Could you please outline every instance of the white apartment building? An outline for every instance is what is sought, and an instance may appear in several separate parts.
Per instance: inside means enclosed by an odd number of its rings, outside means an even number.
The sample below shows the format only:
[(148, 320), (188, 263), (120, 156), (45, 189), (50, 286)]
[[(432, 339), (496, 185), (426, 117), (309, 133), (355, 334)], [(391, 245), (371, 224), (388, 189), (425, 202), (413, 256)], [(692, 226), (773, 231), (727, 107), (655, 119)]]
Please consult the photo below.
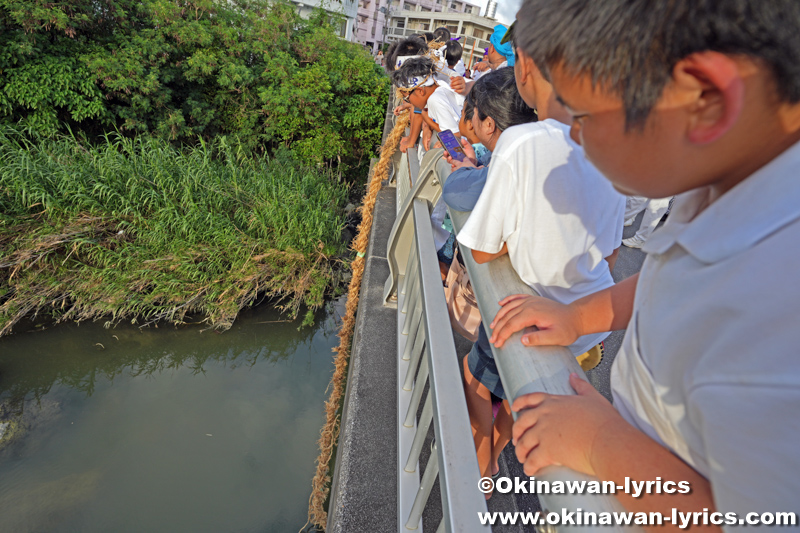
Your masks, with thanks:
[[(457, 15), (475, 17), (488, 20), (480, 16), (481, 7), (462, 0), (358, 0), (358, 6), (355, 36), (354, 40), (368, 48), (375, 53), (381, 45), (397, 39), (397, 34), (389, 34), (390, 27), (395, 26), (398, 17), (404, 21), (408, 18), (408, 13), (418, 14), (422, 19), (426, 17), (425, 13), (435, 14), (452, 25), (457, 28), (459, 19), (442, 18), (446, 16)], [(440, 24), (423, 31), (429, 31), (446, 24)]]
[(498, 23), (495, 19), (468, 12), (464, 13), (424, 12), (417, 10), (403, 10), (392, 14), (391, 20), (386, 33), (386, 42), (393, 42), (404, 38), (412, 34), (432, 31), (439, 27), (447, 27), (451, 34), (452, 38), (460, 37), (459, 42), (463, 47), (462, 59), (467, 68), (471, 69), (474, 64), (482, 59), (485, 49), (489, 47), (489, 37)]

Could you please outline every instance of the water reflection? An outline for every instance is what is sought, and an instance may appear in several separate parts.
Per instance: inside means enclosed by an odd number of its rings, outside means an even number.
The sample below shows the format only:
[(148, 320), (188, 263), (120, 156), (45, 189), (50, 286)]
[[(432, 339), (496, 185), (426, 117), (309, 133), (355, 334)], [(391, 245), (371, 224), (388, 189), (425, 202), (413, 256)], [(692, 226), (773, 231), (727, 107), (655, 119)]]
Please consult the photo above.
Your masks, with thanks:
[(239, 320), (231, 331), (222, 334), (190, 328), (181, 330), (123, 327), (107, 330), (95, 324), (69, 325), (33, 334), (23, 334), (0, 340), (0, 398), (20, 424), (21, 434), (0, 450), (0, 531), (297, 531), (304, 522), (318, 432), (323, 420), (324, 393), (333, 367), (331, 349), (336, 343), (336, 311), (331, 309), (321, 314), (315, 327), (299, 330), (296, 322), (282, 322), (276, 313), (260, 309)]

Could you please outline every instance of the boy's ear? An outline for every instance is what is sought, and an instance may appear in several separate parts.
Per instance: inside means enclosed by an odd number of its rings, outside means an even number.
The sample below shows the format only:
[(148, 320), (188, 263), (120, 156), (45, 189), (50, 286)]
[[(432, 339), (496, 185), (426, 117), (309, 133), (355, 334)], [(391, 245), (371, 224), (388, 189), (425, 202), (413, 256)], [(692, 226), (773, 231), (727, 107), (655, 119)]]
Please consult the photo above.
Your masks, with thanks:
[(530, 76), (530, 67), (532, 62), (528, 60), (530, 59), (518, 46), (515, 50), (515, 65), (517, 66), (519, 73), (517, 80), (524, 85)]
[(677, 63), (673, 70), (673, 79), (677, 88), (688, 92), (691, 98), (689, 103), (690, 119), (688, 137), (691, 142), (699, 144), (706, 144), (717, 140), (730, 130), (739, 118), (743, 109), (745, 84), (738, 63), (727, 55), (711, 51), (706, 51), (689, 55)]

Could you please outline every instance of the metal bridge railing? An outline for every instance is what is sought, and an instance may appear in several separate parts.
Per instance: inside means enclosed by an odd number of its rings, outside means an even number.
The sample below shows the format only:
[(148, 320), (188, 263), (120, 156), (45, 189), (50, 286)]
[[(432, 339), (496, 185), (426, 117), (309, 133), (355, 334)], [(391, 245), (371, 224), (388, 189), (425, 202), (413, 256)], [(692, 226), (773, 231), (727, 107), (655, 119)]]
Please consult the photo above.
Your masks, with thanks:
[[(414, 153), (396, 156), (394, 167), (399, 206), (396, 221), (390, 237), (387, 256), (391, 273), (384, 289), (385, 302), (398, 307), (398, 532), (421, 528), (420, 518), (437, 475), (440, 479), (444, 517), (437, 531), (456, 532), (486, 531), (488, 527), (479, 525), (476, 513), (487, 509), (484, 498), (477, 488), (479, 474), (460, 373), (439, 272), (430, 221), (430, 211), (441, 196), (443, 184), (451, 172), (439, 149), (428, 152), (419, 166)], [(501, 378), (510, 401), (526, 393), (575, 394), (567, 380), (571, 372), (585, 375), (571, 352), (565, 347), (524, 347), (519, 340), (521, 334), (517, 333), (500, 349), (492, 347)], [(475, 262), (465, 247), (462, 256), (470, 275), (481, 315), (487, 318), (486, 328), (499, 309), (498, 301), (511, 294), (535, 294), (531, 288), (520, 280), (506, 256), (481, 265)], [(581, 510), (596, 513), (625, 511), (613, 495), (595, 494), (539, 494), (542, 511)], [(535, 476), (541, 481), (587, 481), (595, 479), (562, 467), (549, 467)], [(432, 421), (434, 426), (436, 449), (421, 480), (417, 471), (420, 450)], [(539, 526), (539, 531), (610, 531), (612, 526), (548, 526)], [(469, 213), (449, 211), (456, 233), (464, 225)], [(431, 385), (419, 420), (417, 414), (426, 383)], [(626, 531), (641, 531), (637, 526), (626, 526)]]
[[(398, 313), (397, 389), (398, 459), (398, 531), (422, 530), (422, 517), (435, 481), (439, 479), (443, 515), (437, 532), (488, 532), (489, 527), (480, 525), (476, 512), (487, 511), (484, 495), (478, 489), (479, 472), (463, 390), (462, 380), (443, 290), (430, 219), (431, 209), (441, 195), (441, 188), (432, 172), (425, 172), (426, 179), (419, 180), (409, 171), (418, 169), (415, 154), (400, 154), (394, 163), (399, 207), (396, 222), (390, 237), (388, 257), (394, 273), (387, 282), (385, 293), (387, 303), (396, 302)], [(432, 424), (434, 433), (434, 445), (424, 473), (420, 480), (419, 457)], [(423, 158), (423, 168), (428, 168), (434, 157)]]

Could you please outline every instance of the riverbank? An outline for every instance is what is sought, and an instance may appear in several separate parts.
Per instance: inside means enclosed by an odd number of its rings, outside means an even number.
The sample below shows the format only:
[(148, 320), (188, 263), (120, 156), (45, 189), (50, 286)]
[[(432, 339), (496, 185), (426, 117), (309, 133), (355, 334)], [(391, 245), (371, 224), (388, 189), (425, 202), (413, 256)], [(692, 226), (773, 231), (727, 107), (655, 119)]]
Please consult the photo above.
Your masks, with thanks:
[(347, 250), (341, 239), (349, 187), (327, 169), (302, 165), (287, 153), (270, 157), (253, 155), (227, 138), (180, 151), (165, 142), (142, 136), (134, 139), (112, 136), (93, 146), (69, 136), (32, 142), (19, 132), (6, 127), (0, 131), (0, 336), (8, 334), (21, 318), (45, 314), (55, 321), (105, 319), (112, 323), (127, 320), (144, 325), (162, 320), (178, 324), (197, 314), (207, 326), (221, 331), (230, 327), (240, 310), (263, 298), (280, 298), (282, 308), (295, 315), (303, 304), (312, 312), (323, 304), (325, 296), (346, 272), (346, 265), (338, 257)]

